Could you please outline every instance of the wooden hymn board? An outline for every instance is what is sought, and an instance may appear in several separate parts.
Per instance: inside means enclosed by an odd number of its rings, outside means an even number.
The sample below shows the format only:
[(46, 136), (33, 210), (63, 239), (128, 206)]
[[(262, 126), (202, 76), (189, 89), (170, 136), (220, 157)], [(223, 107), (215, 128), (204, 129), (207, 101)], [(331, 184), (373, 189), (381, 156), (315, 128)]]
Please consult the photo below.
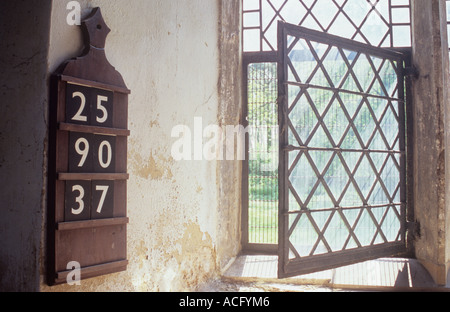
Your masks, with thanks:
[(49, 285), (66, 283), (74, 262), (80, 265), (80, 278), (84, 279), (125, 270), (127, 266), (127, 181), (129, 177), (127, 173), (127, 141), (130, 134), (128, 127), (128, 90), (121, 75), (108, 61), (105, 54), (105, 45), (106, 37), (110, 31), (103, 19), (100, 9), (96, 8), (83, 22), (82, 28), (85, 40), (85, 51), (82, 56), (65, 62), (52, 77), (51, 84), (49, 154), (49, 173), (47, 241), (47, 281)]

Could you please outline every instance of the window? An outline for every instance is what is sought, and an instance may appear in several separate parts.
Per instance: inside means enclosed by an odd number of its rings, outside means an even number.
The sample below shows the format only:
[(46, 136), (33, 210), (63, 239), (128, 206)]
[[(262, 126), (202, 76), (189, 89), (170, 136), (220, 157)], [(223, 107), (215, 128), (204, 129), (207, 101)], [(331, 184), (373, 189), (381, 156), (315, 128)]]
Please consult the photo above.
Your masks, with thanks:
[[(274, 129), (278, 127), (277, 110), (277, 54), (278, 50), (277, 25), (280, 20), (285, 22), (383, 48), (408, 48), (411, 44), (410, 7), (409, 0), (243, 0), (243, 36), (244, 74), (247, 78), (245, 88), (245, 113), (251, 130), (249, 138), (248, 155), (243, 181), (247, 194), (244, 194), (243, 220), (244, 224), (243, 243), (244, 249), (268, 252), (275, 251), (278, 243), (278, 132)], [(334, 63), (342, 53), (334, 51), (327, 51), (327, 59), (322, 62), (311, 54), (308, 62), (307, 55), (299, 55), (316, 49), (309, 48), (306, 42), (299, 41), (297, 45), (305, 45), (295, 50), (298, 55), (292, 56), (302, 61), (302, 67), (297, 74), (306, 75), (305, 82), (310, 76), (319, 86), (325, 78), (321, 69), (317, 64)], [(368, 125), (370, 134), (379, 133), (373, 129), (383, 127), (387, 119), (369, 118)], [(389, 62), (382, 63), (367, 67), (368, 75), (376, 73), (380, 77)], [(299, 133), (307, 128), (307, 123), (318, 116), (311, 107), (305, 114), (311, 118), (302, 118), (301, 123), (305, 123), (303, 129), (298, 129)], [(375, 116), (374, 108), (368, 102), (359, 108), (363, 111), (371, 112), (366, 116)], [(295, 100), (305, 104), (307, 99), (306, 93), (301, 93)], [(330, 74), (332, 80), (342, 78), (343, 73), (337, 72)], [(346, 55), (347, 63), (352, 64), (357, 55)], [(313, 96), (326, 97), (326, 91), (319, 91)], [(392, 112), (392, 108), (387, 107), (386, 116)], [(382, 78), (368, 81), (378, 82)], [(314, 102), (321, 102), (319, 98), (315, 98)], [(317, 202), (318, 198), (314, 198), (311, 203)], [(354, 70), (365, 71), (363, 67)], [(352, 75), (345, 76), (351, 81)]]
[(243, 0), (243, 44), (244, 52), (277, 51), (277, 21), (282, 20), (288, 23), (305, 27), (310, 29), (317, 30), (380, 47), (409, 47), (411, 43), (410, 8), (409, 0)]

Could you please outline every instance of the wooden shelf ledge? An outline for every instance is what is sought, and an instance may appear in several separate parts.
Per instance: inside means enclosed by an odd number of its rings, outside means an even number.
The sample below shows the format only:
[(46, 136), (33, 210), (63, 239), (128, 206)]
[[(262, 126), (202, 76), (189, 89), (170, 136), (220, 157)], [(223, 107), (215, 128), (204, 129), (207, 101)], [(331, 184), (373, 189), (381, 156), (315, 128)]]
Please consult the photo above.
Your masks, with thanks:
[(91, 133), (103, 135), (118, 136), (128, 137), (131, 133), (129, 129), (110, 128), (93, 126), (81, 125), (74, 124), (62, 122), (61, 121), (58, 125), (59, 130), (64, 131), (76, 132), (81, 133)]
[[(129, 262), (128, 260), (120, 260), (117, 261), (91, 266), (81, 268), (81, 278), (84, 279), (100, 275), (120, 272), (125, 271), (127, 266)], [(56, 277), (55, 284), (61, 284), (66, 282), (67, 278), (71, 271), (63, 271), (59, 272), (56, 272)]]
[(58, 180), (65, 181), (76, 181), (80, 180), (82, 181), (103, 180), (128, 180), (129, 178), (129, 174), (127, 173), (58, 173)]
[(63, 222), (57, 223), (56, 229), (59, 231), (64, 231), (84, 229), (93, 228), (103, 227), (107, 226), (124, 225), (129, 223), (129, 218), (125, 217), (119, 218), (99, 219), (93, 220), (79, 221), (67, 222)]

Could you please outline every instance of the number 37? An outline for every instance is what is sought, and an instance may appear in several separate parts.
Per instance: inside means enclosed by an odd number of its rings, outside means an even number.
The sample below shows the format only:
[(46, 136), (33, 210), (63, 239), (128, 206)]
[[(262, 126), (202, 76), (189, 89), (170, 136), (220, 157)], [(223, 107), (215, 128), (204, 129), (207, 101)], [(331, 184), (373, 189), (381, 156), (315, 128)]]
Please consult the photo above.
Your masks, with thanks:
[(113, 217), (113, 195), (114, 185), (113, 181), (74, 181), (72, 182), (67, 182), (66, 189), (66, 207), (65, 209), (66, 221), (71, 221)]

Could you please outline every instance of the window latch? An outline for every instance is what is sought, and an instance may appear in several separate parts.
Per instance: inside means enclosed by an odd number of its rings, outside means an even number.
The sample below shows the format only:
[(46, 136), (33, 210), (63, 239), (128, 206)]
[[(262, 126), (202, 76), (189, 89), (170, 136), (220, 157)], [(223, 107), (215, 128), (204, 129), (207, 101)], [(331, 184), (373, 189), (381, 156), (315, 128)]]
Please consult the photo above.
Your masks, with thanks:
[(407, 231), (411, 233), (413, 238), (419, 238), (421, 237), (420, 228), (420, 223), (416, 221), (408, 221), (406, 225), (407, 227)]
[(409, 67), (405, 67), (404, 71), (404, 75), (410, 77), (417, 79), (419, 76), (419, 72), (417, 68), (413, 66)]

